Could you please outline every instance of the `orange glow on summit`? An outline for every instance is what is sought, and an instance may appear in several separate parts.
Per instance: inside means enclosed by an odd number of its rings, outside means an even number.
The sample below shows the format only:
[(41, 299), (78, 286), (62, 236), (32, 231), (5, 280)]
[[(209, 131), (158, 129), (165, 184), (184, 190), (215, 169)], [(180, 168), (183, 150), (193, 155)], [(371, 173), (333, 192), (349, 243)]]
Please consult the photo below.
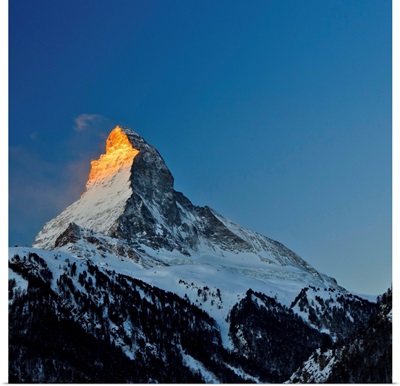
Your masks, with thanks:
[(102, 154), (98, 160), (91, 161), (91, 169), (88, 181), (86, 185), (86, 189), (113, 176), (123, 169), (130, 168), (136, 155), (139, 153), (139, 150), (133, 148), (126, 135), (119, 126), (116, 126), (109, 135), (106, 141), (106, 154)]

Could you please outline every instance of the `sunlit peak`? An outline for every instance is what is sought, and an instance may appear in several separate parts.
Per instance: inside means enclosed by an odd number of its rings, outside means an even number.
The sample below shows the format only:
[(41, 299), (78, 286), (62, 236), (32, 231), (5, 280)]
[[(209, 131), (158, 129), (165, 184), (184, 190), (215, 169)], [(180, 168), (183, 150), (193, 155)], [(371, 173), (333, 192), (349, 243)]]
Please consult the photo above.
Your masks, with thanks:
[(116, 151), (120, 151), (122, 149), (133, 149), (133, 148), (127, 136), (118, 125), (111, 132), (108, 137), (106, 141), (106, 152), (107, 154), (112, 153)]
[(89, 179), (86, 185), (86, 190), (99, 183), (107, 179), (109, 179), (120, 171), (131, 167), (135, 157), (139, 152), (137, 149), (133, 148), (127, 136), (119, 126), (116, 126), (109, 135), (106, 141), (106, 154), (102, 154), (98, 160), (91, 161), (91, 170), (89, 175)]

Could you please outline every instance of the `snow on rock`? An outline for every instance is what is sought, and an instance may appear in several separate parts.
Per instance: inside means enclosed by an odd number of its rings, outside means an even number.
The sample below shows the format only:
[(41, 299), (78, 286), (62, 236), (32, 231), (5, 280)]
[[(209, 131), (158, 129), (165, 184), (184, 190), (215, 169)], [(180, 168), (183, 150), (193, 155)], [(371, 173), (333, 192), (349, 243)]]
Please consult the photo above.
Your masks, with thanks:
[(286, 383), (325, 383), (330, 375), (333, 365), (335, 364), (336, 358), (335, 354), (333, 350), (329, 349), (322, 353), (319, 347), (310, 357), (290, 378)]
[(196, 372), (199, 372), (204, 380), (205, 383), (221, 383), (219, 379), (209, 370), (199, 361), (194, 358), (190, 355), (184, 352), (184, 350), (181, 350), (181, 354), (183, 359), (183, 363), (188, 367)]

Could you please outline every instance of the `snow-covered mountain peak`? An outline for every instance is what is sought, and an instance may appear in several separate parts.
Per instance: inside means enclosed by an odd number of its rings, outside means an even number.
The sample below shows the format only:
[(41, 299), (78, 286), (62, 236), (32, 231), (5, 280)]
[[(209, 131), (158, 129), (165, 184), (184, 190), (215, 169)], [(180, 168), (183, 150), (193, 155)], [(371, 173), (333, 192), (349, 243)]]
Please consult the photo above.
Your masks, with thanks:
[(113, 236), (119, 225), (119, 220), (128, 206), (128, 201), (131, 196), (134, 188), (135, 193), (144, 198), (154, 196), (151, 192), (156, 191), (160, 194), (167, 191), (171, 191), (173, 187), (173, 178), (157, 150), (131, 129), (120, 126), (116, 126), (109, 135), (106, 141), (106, 152), (97, 159), (91, 162), (91, 169), (85, 190), (80, 199), (65, 209), (62, 213), (46, 224), (36, 237), (33, 245), (38, 248), (51, 249), (56, 246), (58, 238), (73, 222), (83, 228), (107, 235)]
[(128, 255), (135, 258), (143, 268), (151, 266), (202, 265), (223, 267), (229, 271), (265, 282), (286, 283), (298, 283), (294, 286), (313, 285), (327, 287), (338, 287), (334, 280), (320, 273), (300, 257), (280, 243), (234, 223), (207, 206), (201, 207), (194, 205), (182, 193), (174, 191), (174, 178), (157, 150), (131, 129), (117, 126), (110, 134), (106, 142), (106, 153), (93, 162), (86, 191), (81, 198), (44, 226), (34, 241), (33, 247), (44, 249), (65, 248), (77, 255), (88, 256), (98, 253), (105, 258), (104, 251), (116, 251), (115, 243), (119, 244), (118, 250), (130, 251)]

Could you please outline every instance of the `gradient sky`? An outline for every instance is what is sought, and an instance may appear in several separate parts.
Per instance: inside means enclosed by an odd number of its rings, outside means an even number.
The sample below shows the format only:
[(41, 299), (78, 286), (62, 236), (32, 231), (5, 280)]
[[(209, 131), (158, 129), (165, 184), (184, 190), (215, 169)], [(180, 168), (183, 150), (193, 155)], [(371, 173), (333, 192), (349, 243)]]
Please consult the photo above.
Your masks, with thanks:
[(392, 24), (391, 1), (385, 0), (256, 0), (248, 1), (112, 0), (14, 0), (9, 2), (9, 244), (30, 245), (42, 226), (78, 198), (83, 191), (90, 166), (89, 162), (105, 150), (104, 139), (116, 123), (131, 127), (159, 150), (175, 178), (175, 189), (183, 192), (195, 205), (208, 205), (226, 217), (285, 244), (320, 271), (336, 278), (339, 284), (358, 293), (380, 294), (391, 285), (392, 101)]

